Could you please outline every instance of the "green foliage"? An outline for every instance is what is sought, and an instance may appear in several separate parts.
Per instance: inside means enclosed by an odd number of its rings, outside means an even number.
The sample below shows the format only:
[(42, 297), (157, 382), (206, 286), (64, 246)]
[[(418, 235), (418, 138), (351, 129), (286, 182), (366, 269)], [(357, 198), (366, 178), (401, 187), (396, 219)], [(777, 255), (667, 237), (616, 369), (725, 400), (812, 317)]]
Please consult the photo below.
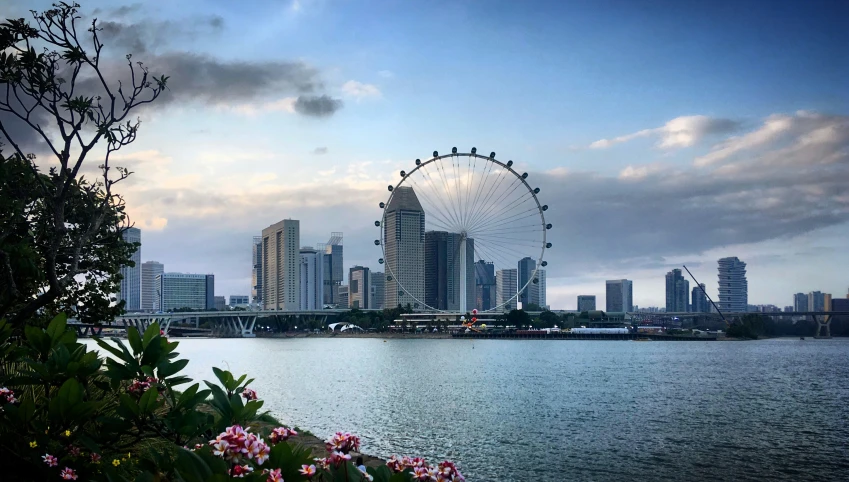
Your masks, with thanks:
[(737, 338), (756, 339), (764, 334), (764, 317), (758, 314), (746, 314), (738, 321), (733, 322), (727, 329), (727, 336)]
[(510, 311), (507, 315), (506, 321), (509, 325), (513, 325), (517, 328), (527, 327), (531, 325), (531, 319), (529, 315), (523, 310), (515, 309)]

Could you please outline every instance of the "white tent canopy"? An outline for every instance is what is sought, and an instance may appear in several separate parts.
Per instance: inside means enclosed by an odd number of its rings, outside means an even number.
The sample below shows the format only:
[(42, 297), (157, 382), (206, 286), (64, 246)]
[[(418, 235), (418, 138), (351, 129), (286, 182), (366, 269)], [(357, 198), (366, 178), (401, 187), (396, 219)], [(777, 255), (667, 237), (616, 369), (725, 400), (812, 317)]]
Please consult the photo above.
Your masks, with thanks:
[(336, 327), (341, 325), (340, 332), (343, 332), (349, 330), (358, 330), (363, 331), (363, 329), (356, 325), (348, 323), (333, 323), (328, 325), (328, 328), (332, 331), (336, 331)]

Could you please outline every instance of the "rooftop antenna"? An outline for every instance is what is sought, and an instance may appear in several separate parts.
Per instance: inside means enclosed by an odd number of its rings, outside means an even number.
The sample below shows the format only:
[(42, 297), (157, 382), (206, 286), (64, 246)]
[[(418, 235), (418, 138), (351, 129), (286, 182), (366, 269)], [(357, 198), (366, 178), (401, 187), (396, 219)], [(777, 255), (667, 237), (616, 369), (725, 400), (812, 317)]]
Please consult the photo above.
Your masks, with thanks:
[(706, 292), (702, 286), (695, 278), (690, 271), (685, 265), (682, 265), (692, 279), (702, 292), (707, 298), (720, 315), (727, 326), (729, 324), (725, 317), (709, 295)]

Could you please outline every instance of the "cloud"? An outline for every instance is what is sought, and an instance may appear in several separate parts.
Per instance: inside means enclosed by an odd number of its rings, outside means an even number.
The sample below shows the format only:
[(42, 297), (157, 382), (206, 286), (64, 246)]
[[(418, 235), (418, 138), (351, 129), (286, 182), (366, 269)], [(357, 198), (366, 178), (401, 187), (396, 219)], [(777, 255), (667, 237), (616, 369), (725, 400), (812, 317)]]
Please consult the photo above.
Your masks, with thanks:
[(681, 148), (693, 146), (706, 136), (733, 132), (739, 128), (739, 123), (730, 119), (712, 118), (706, 116), (698, 115), (696, 116), (684, 116), (675, 118), (669, 121), (663, 126), (657, 128), (647, 129), (611, 139), (601, 139), (590, 144), (589, 148), (596, 149), (607, 148), (617, 144), (628, 142), (635, 139), (646, 137), (658, 137), (656, 147), (663, 149)]
[(294, 104), (295, 111), (304, 115), (316, 117), (326, 117), (330, 116), (342, 107), (343, 103), (338, 99), (334, 99), (327, 95), (321, 95), (319, 96), (299, 96)]
[(318, 147), (313, 150), (313, 154), (318, 155), (322, 155), (327, 153), (328, 152), (328, 148), (326, 147)]
[(373, 97), (377, 98), (381, 97), (381, 93), (377, 86), (370, 84), (365, 84), (352, 80), (350, 80), (342, 86), (342, 89), (346, 95), (356, 98), (358, 101), (366, 98)]
[(382, 70), (377, 72), (377, 73), (380, 77), (387, 78), (393, 78), (395, 74), (391, 71), (387, 70)]

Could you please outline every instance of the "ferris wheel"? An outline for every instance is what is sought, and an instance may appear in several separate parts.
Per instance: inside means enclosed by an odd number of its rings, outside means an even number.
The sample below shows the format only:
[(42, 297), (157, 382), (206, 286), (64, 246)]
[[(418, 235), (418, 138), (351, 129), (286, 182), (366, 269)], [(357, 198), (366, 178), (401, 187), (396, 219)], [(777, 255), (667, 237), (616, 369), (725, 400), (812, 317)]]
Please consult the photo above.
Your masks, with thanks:
[(410, 305), (421, 310), (467, 313), (474, 309), (483, 312), (505, 311), (521, 301), (524, 306), (534, 302), (533, 293), (538, 293), (541, 271), (547, 264), (543, 255), (552, 245), (547, 239), (547, 231), (553, 227), (544, 220), (548, 206), (540, 203), (538, 196), (540, 189), (531, 187), (527, 174), (515, 170), (513, 161), (497, 161), (493, 151), (489, 156), (478, 154), (475, 147), (468, 153), (459, 153), (455, 146), (450, 154), (440, 155), (436, 150), (429, 160), (416, 159), (412, 170), (400, 172), (400, 182), (388, 186), (388, 200), (379, 204), (383, 216), (373, 224), (380, 229), (380, 236), (374, 243), (381, 248), (382, 256), (379, 261), (385, 271), (384, 306)]

